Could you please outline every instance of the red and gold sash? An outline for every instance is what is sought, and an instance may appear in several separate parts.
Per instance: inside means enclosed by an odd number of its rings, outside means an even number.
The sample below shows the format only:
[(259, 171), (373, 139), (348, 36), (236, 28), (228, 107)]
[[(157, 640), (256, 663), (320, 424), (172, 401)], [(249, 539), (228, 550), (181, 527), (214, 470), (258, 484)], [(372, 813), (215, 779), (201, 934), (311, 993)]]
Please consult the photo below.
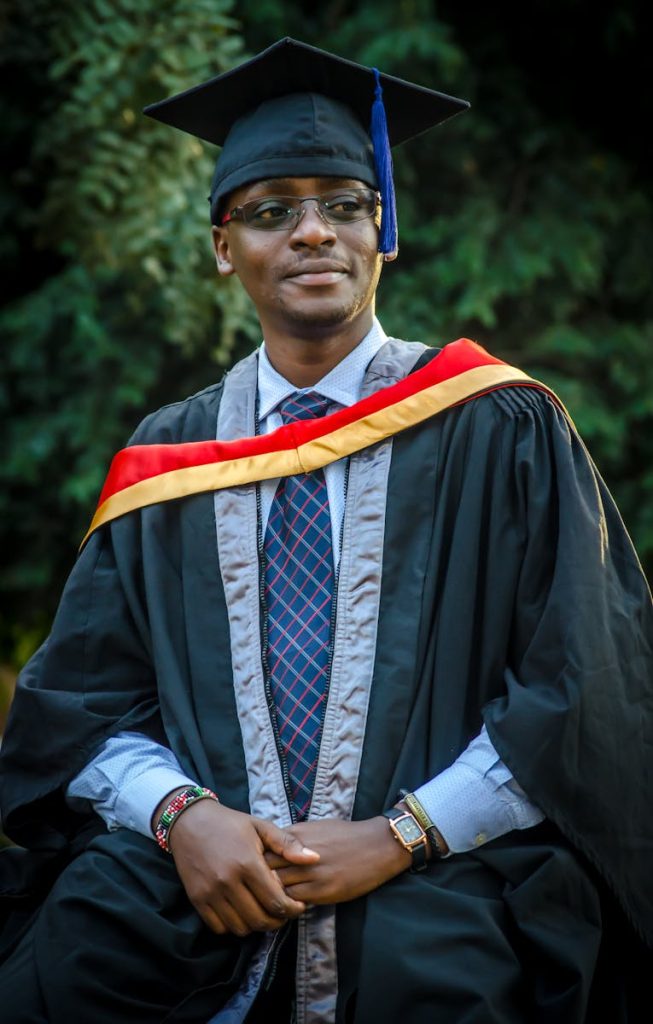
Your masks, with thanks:
[(400, 381), (326, 417), (287, 424), (269, 434), (227, 441), (210, 440), (172, 444), (133, 445), (115, 454), (99, 500), (98, 507), (82, 545), (96, 529), (115, 518), (148, 505), (233, 486), (313, 471), (379, 442), (445, 410), (496, 389), (514, 385), (533, 387), (554, 395), (546, 387), (519, 370), (490, 355), (482, 347), (466, 338), (450, 343), (424, 366)]

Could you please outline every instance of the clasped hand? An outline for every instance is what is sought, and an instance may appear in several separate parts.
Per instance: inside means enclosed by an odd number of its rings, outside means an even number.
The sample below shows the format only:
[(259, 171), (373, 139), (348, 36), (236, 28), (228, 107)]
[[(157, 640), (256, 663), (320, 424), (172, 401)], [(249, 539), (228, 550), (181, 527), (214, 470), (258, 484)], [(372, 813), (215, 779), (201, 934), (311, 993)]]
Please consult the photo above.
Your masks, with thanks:
[(179, 818), (170, 836), (170, 848), (189, 899), (208, 927), (218, 934), (231, 933), (242, 937), (254, 931), (277, 930), (288, 920), (299, 917), (310, 904), (331, 904), (360, 897), (410, 866), (410, 856), (394, 841), (384, 818), (374, 818), (358, 822), (331, 820), (306, 822), (283, 829), (262, 819), (230, 809), (214, 801), (203, 800), (188, 808)]

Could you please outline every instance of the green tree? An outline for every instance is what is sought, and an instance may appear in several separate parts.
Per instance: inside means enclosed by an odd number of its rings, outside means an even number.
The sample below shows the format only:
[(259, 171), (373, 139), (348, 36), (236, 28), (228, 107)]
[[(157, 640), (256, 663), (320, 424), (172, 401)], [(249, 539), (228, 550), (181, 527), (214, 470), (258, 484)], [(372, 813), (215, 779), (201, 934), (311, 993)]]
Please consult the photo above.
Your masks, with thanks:
[(5, 80), (19, 85), (3, 91), (1, 117), (8, 130), (2, 139), (9, 170), (0, 194), (2, 260), (13, 296), (0, 313), (4, 363), (0, 399), (5, 435), (5, 457), (0, 468), (0, 512), (5, 568), (3, 583), (3, 640), (17, 661), (47, 627), (55, 601), (114, 451), (123, 445), (146, 408), (183, 395), (213, 380), (256, 324), (240, 290), (230, 282), (217, 286), (210, 248), (207, 194), (215, 155), (197, 141), (141, 116), (142, 106), (228, 68), (242, 59), (242, 43), (227, 0), (91, 0), (83, 6), (68, 0), (35, 0), (9, 9), (0, 20), (0, 61)]

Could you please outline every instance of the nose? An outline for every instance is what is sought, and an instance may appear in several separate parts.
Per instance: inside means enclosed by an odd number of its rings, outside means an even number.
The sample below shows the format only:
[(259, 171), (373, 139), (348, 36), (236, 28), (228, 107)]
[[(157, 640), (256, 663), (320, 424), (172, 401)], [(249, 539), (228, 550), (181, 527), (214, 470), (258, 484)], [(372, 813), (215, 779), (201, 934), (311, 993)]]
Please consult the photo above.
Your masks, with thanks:
[(333, 245), (337, 238), (334, 226), (326, 221), (320, 211), (317, 201), (313, 198), (303, 201), (298, 221), (292, 231), (290, 240), (292, 245), (296, 247), (307, 246), (312, 248), (322, 245)]

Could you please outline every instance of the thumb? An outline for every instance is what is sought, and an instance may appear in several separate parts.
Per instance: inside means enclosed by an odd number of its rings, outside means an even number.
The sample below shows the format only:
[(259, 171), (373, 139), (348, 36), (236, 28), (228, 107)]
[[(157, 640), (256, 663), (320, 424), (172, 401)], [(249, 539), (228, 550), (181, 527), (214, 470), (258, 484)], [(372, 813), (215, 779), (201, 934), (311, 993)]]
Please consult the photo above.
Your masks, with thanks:
[(320, 858), (320, 853), (305, 846), (291, 833), (269, 822), (259, 819), (254, 819), (254, 824), (257, 832), (263, 843), (265, 849), (276, 853), (289, 863), (302, 864), (317, 862)]

